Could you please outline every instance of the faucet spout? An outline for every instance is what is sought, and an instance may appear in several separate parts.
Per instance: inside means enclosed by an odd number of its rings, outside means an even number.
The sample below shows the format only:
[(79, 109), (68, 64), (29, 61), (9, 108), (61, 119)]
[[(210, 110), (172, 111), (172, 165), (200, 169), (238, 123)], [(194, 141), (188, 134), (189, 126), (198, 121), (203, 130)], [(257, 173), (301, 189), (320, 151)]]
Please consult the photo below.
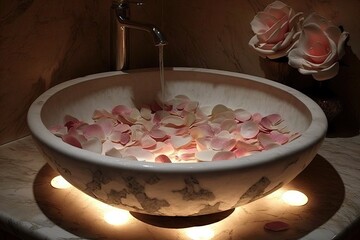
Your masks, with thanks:
[[(162, 46), (167, 44), (166, 40), (160, 29), (153, 25), (136, 22), (129, 19), (129, 5), (130, 1), (126, 0), (123, 0), (119, 2), (113, 2), (112, 7), (115, 13), (115, 18), (116, 23), (113, 23), (113, 31), (114, 33), (111, 40), (113, 41), (112, 45), (113, 57), (113, 68), (116, 70), (125, 70), (128, 66), (127, 36), (126, 29), (128, 28), (142, 30), (150, 33), (153, 39), (155, 46)], [(140, 3), (141, 6), (141, 2), (137, 2)]]
[(145, 31), (150, 33), (153, 38), (155, 46), (165, 45), (168, 43), (167, 42), (164, 36), (160, 30), (156, 26), (149, 24), (144, 24), (129, 20), (125, 18), (121, 14), (117, 14), (117, 18), (121, 26), (124, 27), (141, 30)]

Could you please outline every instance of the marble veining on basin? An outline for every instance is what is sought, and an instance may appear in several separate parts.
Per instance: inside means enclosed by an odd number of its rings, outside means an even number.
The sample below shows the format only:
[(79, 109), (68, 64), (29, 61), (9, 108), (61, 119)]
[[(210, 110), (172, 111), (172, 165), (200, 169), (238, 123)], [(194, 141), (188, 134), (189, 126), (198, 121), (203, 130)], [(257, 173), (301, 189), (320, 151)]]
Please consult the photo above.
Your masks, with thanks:
[(179, 216), (201, 215), (223, 211), (246, 204), (269, 194), (295, 178), (313, 159), (325, 135), (327, 126), (326, 119), (321, 109), (310, 99), (298, 91), (266, 79), (230, 72), (202, 69), (174, 68), (165, 71), (166, 87), (165, 95), (170, 98), (182, 93), (204, 105), (215, 105), (220, 103), (232, 108), (239, 107), (264, 114), (279, 113), (287, 122), (288, 128), (301, 133), (301, 137), (283, 146), (239, 159), (225, 161), (181, 164), (162, 164), (127, 160), (104, 156), (73, 147), (63, 142), (46, 129), (53, 125), (61, 123), (64, 115), (69, 114), (86, 121), (90, 120), (94, 109), (110, 108), (120, 103), (126, 105), (138, 107), (145, 103), (150, 103), (160, 92), (159, 72), (155, 70), (140, 70), (128, 72), (110, 72), (93, 75), (65, 82), (48, 90), (35, 101), (29, 110), (28, 123), (34, 139), (51, 166), (73, 185), (90, 196), (114, 206), (137, 212), (156, 215)]

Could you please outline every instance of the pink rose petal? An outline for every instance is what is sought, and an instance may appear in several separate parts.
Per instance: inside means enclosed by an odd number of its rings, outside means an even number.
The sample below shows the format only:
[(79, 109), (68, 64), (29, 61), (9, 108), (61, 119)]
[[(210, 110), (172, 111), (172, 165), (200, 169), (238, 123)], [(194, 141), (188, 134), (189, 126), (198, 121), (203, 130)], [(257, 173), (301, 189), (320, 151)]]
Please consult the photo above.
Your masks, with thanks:
[(242, 109), (238, 109), (234, 111), (235, 115), (235, 119), (241, 122), (244, 122), (250, 120), (252, 116), (248, 111)]
[(248, 139), (256, 137), (256, 136), (259, 132), (259, 126), (257, 122), (253, 121), (249, 121), (242, 123), (242, 124), (240, 128), (240, 133), (243, 138), (247, 138)]
[(171, 163), (171, 161), (168, 156), (164, 155), (160, 155), (155, 158), (155, 162), (160, 163)]
[(156, 141), (148, 135), (144, 135), (140, 140), (140, 143), (141, 147), (145, 148), (143, 149), (154, 147), (156, 145)]
[(126, 148), (123, 155), (126, 156), (133, 156), (140, 161), (147, 161), (154, 162), (154, 156), (150, 151), (146, 150), (139, 146), (133, 146)]
[(218, 152), (213, 150), (203, 150), (205, 151), (200, 151), (196, 153), (195, 154), (195, 158), (199, 161), (203, 161), (207, 162), (212, 161), (214, 157)]
[(79, 140), (75, 137), (71, 135), (67, 134), (65, 135), (63, 135), (62, 138), (63, 141), (75, 147), (82, 148), (82, 146)]
[(113, 148), (110, 149), (105, 152), (106, 157), (107, 156), (115, 157), (117, 158), (121, 158), (123, 157), (121, 153), (122, 152), (117, 149)]
[(89, 151), (101, 154), (102, 152), (102, 145), (101, 141), (97, 138), (92, 138), (82, 144), (82, 148)]
[(175, 149), (178, 149), (186, 146), (190, 144), (192, 140), (192, 137), (190, 136), (171, 136), (170, 141), (170, 142)]
[(215, 137), (211, 140), (210, 145), (213, 150), (220, 151), (229, 151), (234, 148), (236, 144), (236, 140), (235, 139), (227, 138)]
[(220, 151), (222, 152), (218, 152), (213, 156), (212, 161), (217, 161), (228, 160), (235, 159), (236, 157), (235, 153), (234, 153), (231, 151)]
[(171, 115), (165, 117), (161, 120), (161, 124), (164, 124), (166, 126), (172, 126), (177, 127), (185, 125), (185, 122), (183, 118), (177, 116)]
[(85, 128), (84, 128), (83, 132), (84, 136), (88, 139), (96, 137), (97, 138), (100, 140), (104, 140), (105, 138), (105, 134), (102, 128), (99, 124), (92, 124), (90, 125), (89, 125)]
[(151, 137), (157, 140), (163, 140), (167, 137), (167, 133), (164, 131), (160, 129), (154, 127), (150, 130), (149, 134)]

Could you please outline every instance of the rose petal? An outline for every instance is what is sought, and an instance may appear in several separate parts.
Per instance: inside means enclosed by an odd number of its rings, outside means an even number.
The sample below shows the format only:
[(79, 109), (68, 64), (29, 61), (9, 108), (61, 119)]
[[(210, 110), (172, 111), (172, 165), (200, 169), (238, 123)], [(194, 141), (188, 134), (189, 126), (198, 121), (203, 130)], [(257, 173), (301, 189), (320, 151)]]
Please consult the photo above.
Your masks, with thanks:
[(121, 158), (123, 157), (121, 153), (122, 152), (117, 149), (113, 148), (110, 149), (105, 152), (106, 157), (107, 156), (115, 157), (117, 158)]
[(94, 137), (99, 139), (100, 140), (104, 140), (105, 138), (105, 134), (102, 127), (98, 124), (91, 124), (87, 126), (83, 129), (83, 132), (84, 136), (88, 139), (94, 138)]
[(228, 130), (226, 131), (231, 132), (235, 130), (237, 126), (237, 122), (235, 120), (231, 119), (226, 119), (222, 122), (221, 123), (220, 128), (223, 130)]
[(186, 146), (190, 144), (192, 140), (192, 137), (190, 136), (171, 136), (170, 141), (170, 142), (175, 149), (178, 149)]
[(252, 116), (249, 112), (243, 109), (237, 109), (234, 111), (235, 115), (235, 119), (241, 122), (244, 122), (250, 120)]
[(217, 161), (228, 160), (235, 159), (236, 157), (235, 153), (234, 153), (230, 151), (220, 151), (222, 152), (218, 152), (213, 156), (212, 161)]
[(196, 139), (205, 137), (209, 137), (214, 135), (214, 133), (211, 126), (208, 124), (203, 124), (192, 128), (189, 130), (190, 134), (192, 137), (192, 138)]
[(165, 155), (160, 155), (155, 158), (155, 162), (160, 163), (171, 163), (171, 161), (169, 157)]
[(62, 136), (62, 140), (66, 143), (67, 143), (75, 147), (82, 148), (80, 141), (75, 137), (71, 135), (67, 134)]
[(141, 117), (145, 119), (146, 120), (151, 120), (152, 118), (152, 116), (151, 109), (143, 107), (140, 109), (140, 113)]
[(150, 148), (155, 146), (156, 145), (156, 141), (154, 139), (147, 135), (143, 136), (140, 140), (140, 144), (143, 148), (147, 149), (145, 148)]
[(253, 121), (248, 121), (244, 123), (243, 122), (240, 128), (240, 133), (243, 138), (247, 138), (247, 139), (256, 137), (256, 136), (259, 132), (259, 127), (258, 123), (257, 123)]
[(93, 138), (83, 143), (82, 144), (82, 148), (89, 151), (97, 153), (101, 153), (102, 151), (102, 145), (101, 141), (97, 138)]
[(140, 161), (147, 161), (154, 162), (154, 155), (149, 151), (142, 148), (138, 146), (132, 146), (127, 148), (126, 148), (123, 153), (124, 153), (124, 156), (133, 156)]
[(211, 140), (210, 145), (213, 150), (220, 151), (229, 151), (234, 148), (235, 144), (236, 146), (236, 141), (235, 139), (227, 138), (216, 137)]
[(205, 151), (200, 151), (196, 153), (195, 154), (195, 158), (199, 161), (204, 161), (208, 162), (213, 160), (214, 156), (219, 152), (212, 150), (203, 150)]
[(113, 127), (113, 131), (126, 132), (128, 132), (130, 130), (130, 126), (127, 124), (119, 124)]

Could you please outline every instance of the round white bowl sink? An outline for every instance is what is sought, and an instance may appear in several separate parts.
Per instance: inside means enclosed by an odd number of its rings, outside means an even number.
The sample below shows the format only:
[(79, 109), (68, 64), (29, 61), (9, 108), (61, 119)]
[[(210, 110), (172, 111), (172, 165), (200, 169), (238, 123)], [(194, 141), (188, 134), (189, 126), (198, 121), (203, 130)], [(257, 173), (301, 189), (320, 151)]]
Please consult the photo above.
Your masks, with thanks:
[(74, 186), (90, 196), (108, 204), (131, 211), (153, 215), (180, 216), (203, 215), (232, 209), (263, 197), (279, 188), (293, 179), (312, 161), (325, 136), (327, 128), (326, 117), (318, 105), (298, 91), (270, 80), (237, 73), (204, 69), (175, 68), (165, 70), (166, 90), (166, 97), (170, 98), (180, 94), (186, 95), (204, 105), (214, 106), (220, 103), (230, 108), (242, 108), (252, 112), (265, 114), (279, 113), (285, 120), (289, 129), (302, 133), (300, 137), (284, 145), (245, 157), (231, 160), (211, 162), (166, 164), (127, 160), (98, 154), (69, 145), (47, 130), (51, 126), (62, 123), (64, 116), (68, 114), (90, 123), (94, 109), (110, 109), (117, 105), (140, 106), (145, 103), (151, 103), (160, 93), (159, 71), (154, 69), (125, 72), (112, 72), (97, 74), (64, 82), (43, 93), (31, 106), (28, 113), (28, 124), (34, 139), (50, 165)]

